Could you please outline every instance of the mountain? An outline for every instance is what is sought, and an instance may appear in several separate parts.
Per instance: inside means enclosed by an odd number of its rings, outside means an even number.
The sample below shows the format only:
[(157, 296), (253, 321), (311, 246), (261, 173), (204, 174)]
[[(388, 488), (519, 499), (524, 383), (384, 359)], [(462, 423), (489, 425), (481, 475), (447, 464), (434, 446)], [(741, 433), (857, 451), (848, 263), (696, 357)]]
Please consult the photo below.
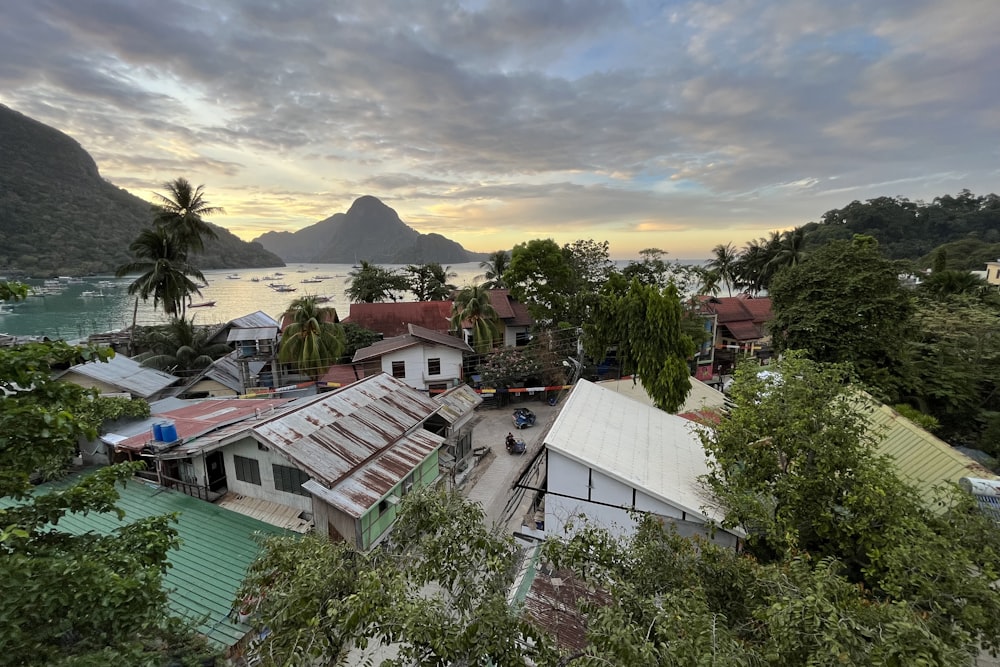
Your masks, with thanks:
[(281, 257), (287, 262), (354, 263), (360, 260), (388, 264), (415, 264), (435, 262), (446, 264), (486, 260), (487, 254), (467, 251), (461, 245), (438, 234), (421, 234), (402, 222), (395, 211), (373, 196), (362, 196), (355, 201), (346, 213), (337, 213), (324, 220), (295, 232), (268, 232), (254, 240), (265, 248)]
[[(71, 137), (0, 104), (0, 274), (19, 274), (38, 277), (60, 275), (108, 274), (131, 259), (128, 247), (141, 230), (152, 222), (151, 204), (104, 180), (91, 156)], [(258, 245), (243, 241), (223, 228), (215, 226), (219, 239), (205, 241), (205, 252), (194, 256), (192, 261), (201, 269), (284, 266), (282, 260)]]

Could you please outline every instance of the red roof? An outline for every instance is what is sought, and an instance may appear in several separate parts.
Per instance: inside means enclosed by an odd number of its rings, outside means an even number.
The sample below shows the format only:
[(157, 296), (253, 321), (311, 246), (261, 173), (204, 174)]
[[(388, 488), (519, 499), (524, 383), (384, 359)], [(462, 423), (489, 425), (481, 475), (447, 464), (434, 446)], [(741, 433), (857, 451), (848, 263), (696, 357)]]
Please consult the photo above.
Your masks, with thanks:
[(534, 322), (525, 305), (521, 303), (509, 294), (509, 290), (505, 289), (488, 290), (490, 302), (500, 318), (507, 326), (531, 326)]
[[(151, 415), (159, 420), (168, 420), (173, 422), (176, 428), (178, 439), (183, 440), (203, 435), (226, 425), (240, 422), (253, 417), (269, 409), (288, 403), (291, 399), (208, 399), (189, 406)], [(116, 448), (139, 451), (152, 440), (152, 431), (145, 431), (114, 444)]]
[(377, 332), (388, 338), (408, 333), (407, 324), (413, 324), (440, 333), (448, 333), (450, 329), (450, 321), (453, 301), (428, 301), (422, 302), (373, 303), (351, 303), (350, 308), (350, 316), (343, 321), (353, 323), (371, 331)]
[(340, 364), (331, 366), (328, 370), (319, 380), (320, 387), (325, 383), (335, 384), (342, 386), (355, 382), (359, 380), (355, 373), (355, 367), (351, 364)]
[(748, 341), (760, 339), (764, 335), (760, 327), (755, 324), (751, 321), (737, 321), (735, 322), (728, 322), (724, 324), (720, 323), (720, 327), (724, 327), (729, 331), (731, 338), (740, 341)]
[(724, 326), (730, 333), (732, 338), (742, 341), (756, 340), (765, 336), (762, 325), (772, 320), (771, 301), (770, 297), (752, 298), (743, 295), (736, 297), (700, 297), (700, 307), (702, 312), (708, 314), (716, 314), (719, 327)]

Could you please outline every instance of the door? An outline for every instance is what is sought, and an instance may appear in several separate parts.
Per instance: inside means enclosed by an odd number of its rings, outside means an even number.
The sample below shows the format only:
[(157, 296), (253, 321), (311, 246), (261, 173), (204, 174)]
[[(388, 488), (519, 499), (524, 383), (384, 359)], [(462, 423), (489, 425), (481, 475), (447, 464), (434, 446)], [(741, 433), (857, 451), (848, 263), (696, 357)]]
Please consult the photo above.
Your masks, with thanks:
[(209, 489), (214, 492), (226, 489), (226, 475), (222, 451), (216, 451), (206, 455), (207, 478)]

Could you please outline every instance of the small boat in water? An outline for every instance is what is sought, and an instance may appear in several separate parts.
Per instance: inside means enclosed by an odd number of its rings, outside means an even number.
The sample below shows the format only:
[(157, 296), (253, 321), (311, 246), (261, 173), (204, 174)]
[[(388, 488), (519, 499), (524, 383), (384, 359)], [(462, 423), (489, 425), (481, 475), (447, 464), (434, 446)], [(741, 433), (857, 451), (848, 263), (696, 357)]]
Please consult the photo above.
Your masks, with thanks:
[(81, 293), (81, 298), (102, 298), (106, 296), (102, 291), (92, 291), (88, 290)]
[(251, 282), (260, 282), (261, 279), (258, 277), (253, 277), (249, 280), (251, 280)]
[(214, 307), (216, 305), (216, 301), (208, 301), (196, 303), (192, 303), (187, 306), (189, 308)]
[(313, 278), (315, 279), (303, 279), (299, 282), (304, 283), (319, 283), (323, 281), (321, 279), (317, 279)]
[(297, 288), (295, 288), (287, 286), (280, 286), (275, 288), (275, 291), (280, 292), (295, 292)]
[(233, 280), (237, 280), (241, 278), (239, 274), (231, 274), (227, 276), (227, 279)]

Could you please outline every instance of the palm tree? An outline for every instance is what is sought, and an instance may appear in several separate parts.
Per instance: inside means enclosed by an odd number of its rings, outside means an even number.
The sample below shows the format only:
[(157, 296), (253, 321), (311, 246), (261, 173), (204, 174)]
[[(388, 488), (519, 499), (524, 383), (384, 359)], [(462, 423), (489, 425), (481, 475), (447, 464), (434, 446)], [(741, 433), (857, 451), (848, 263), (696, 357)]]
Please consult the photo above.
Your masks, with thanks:
[(502, 289), (506, 287), (503, 281), (503, 275), (509, 266), (510, 258), (509, 252), (504, 250), (497, 250), (490, 254), (487, 260), (480, 263), (480, 268), (484, 269), (485, 273), (477, 278), (485, 278), (486, 282), (482, 285), (488, 289)]
[(129, 247), (136, 259), (119, 267), (116, 271), (116, 277), (122, 277), (129, 274), (140, 273), (139, 277), (129, 285), (128, 293), (146, 301), (152, 295), (155, 308), (162, 304), (163, 310), (167, 315), (183, 317), (186, 311), (186, 298), (191, 294), (201, 294), (197, 284), (190, 277), (205, 283), (205, 276), (187, 261), (187, 253), (182, 245), (166, 227), (155, 226), (141, 231)]
[(769, 265), (773, 265), (775, 271), (781, 268), (795, 266), (801, 262), (805, 255), (805, 241), (804, 230), (801, 226), (790, 230), (788, 230), (781, 234), (780, 240), (776, 245), (776, 251), (773, 256), (769, 261)]
[(736, 277), (736, 266), (738, 258), (737, 252), (731, 243), (717, 245), (713, 250), (714, 256), (707, 264), (709, 268), (717, 273), (719, 277), (726, 285), (729, 296), (732, 296), (732, 287), (735, 283)]
[(699, 279), (699, 283), (697, 287), (697, 294), (702, 295), (717, 296), (721, 290), (720, 281), (720, 277), (718, 271), (701, 269), (697, 274)]
[(482, 285), (473, 285), (464, 288), (457, 294), (453, 305), (451, 325), (454, 330), (461, 331), (465, 328), (471, 328), (473, 335), (473, 346), (476, 351), (482, 353), (489, 351), (501, 337), (501, 323), (497, 312), (490, 302), (489, 291)]
[(155, 328), (147, 334), (146, 343), (151, 349), (133, 358), (146, 366), (173, 373), (203, 369), (210, 365), (214, 360), (231, 352), (229, 346), (224, 343), (211, 343), (211, 330), (205, 327), (196, 327), (193, 321), (175, 317), (167, 325)]
[(294, 300), (284, 315), (291, 316), (292, 322), (283, 330), (278, 357), (280, 362), (293, 364), (302, 372), (314, 379), (319, 378), (339, 359), (346, 345), (346, 338), (335, 309), (318, 305), (315, 296), (306, 296)]
[(458, 275), (451, 271), (451, 267), (442, 267), (438, 262), (418, 265), (408, 265), (403, 271), (410, 276), (409, 281), (409, 289), (414, 295), (417, 301), (442, 301), (450, 299), (457, 287), (447, 282)]
[(178, 239), (185, 249), (201, 252), (204, 248), (203, 237), (218, 239), (217, 232), (201, 217), (225, 212), (222, 208), (210, 206), (204, 197), (203, 184), (194, 188), (185, 178), (181, 177), (162, 185), (168, 191), (166, 195), (154, 193), (156, 203), (153, 207), (155, 225), (167, 227)]

